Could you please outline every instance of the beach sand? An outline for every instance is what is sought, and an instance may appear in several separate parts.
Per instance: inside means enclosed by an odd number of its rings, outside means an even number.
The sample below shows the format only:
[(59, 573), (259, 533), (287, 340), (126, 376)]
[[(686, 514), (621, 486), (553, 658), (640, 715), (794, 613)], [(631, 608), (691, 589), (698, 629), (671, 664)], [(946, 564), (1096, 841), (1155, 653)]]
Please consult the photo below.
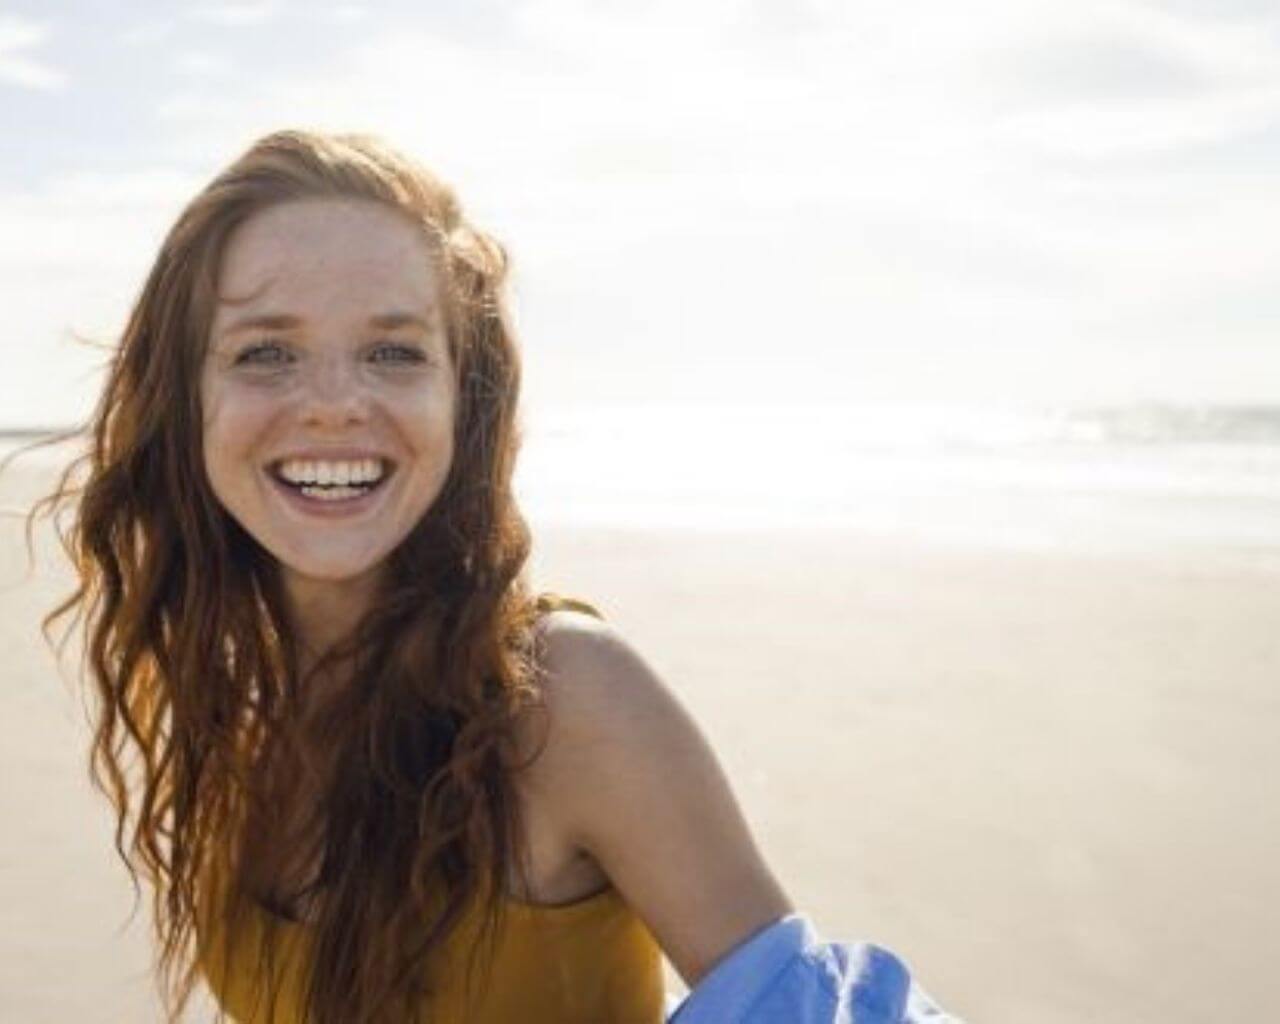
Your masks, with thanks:
[[(535, 527), (534, 583), (597, 603), (687, 704), (719, 755), (769, 863), (796, 904), (828, 939), (869, 940), (899, 953), (938, 1003), (974, 1024), (1192, 1023), (1254, 1019), (1273, 1013), (1280, 990), (1271, 966), (1280, 944), (1280, 574), (1243, 552), (1177, 551), (1101, 555), (930, 547), (849, 533), (700, 533)], [(29, 1023), (157, 1021), (148, 970), (149, 899), (126, 927), (133, 894), (113, 851), (110, 809), (85, 778), (87, 735), (68, 657), (61, 678), (37, 631), (38, 618), (70, 585), (43, 535), (44, 561), (28, 579), (18, 522), (0, 520), (0, 642), (3, 646), (0, 890), (0, 1020)], [(0, 506), (14, 507), (49, 480), (19, 467), (0, 476)], [(667, 966), (671, 990), (684, 988)]]

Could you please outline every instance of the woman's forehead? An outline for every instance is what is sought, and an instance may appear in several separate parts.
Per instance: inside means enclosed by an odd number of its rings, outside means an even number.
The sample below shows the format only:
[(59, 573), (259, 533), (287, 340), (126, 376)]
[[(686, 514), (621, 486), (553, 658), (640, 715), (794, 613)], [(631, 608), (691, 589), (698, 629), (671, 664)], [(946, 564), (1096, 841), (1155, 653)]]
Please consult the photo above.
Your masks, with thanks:
[(438, 304), (439, 290), (431, 245), (421, 230), (396, 211), (369, 201), (310, 200), (281, 204), (254, 215), (232, 234), (223, 255), (218, 278), (219, 301), (214, 321), (221, 327), (227, 319), (265, 310), (304, 318), (339, 313), (381, 315), (393, 310), (426, 319)]

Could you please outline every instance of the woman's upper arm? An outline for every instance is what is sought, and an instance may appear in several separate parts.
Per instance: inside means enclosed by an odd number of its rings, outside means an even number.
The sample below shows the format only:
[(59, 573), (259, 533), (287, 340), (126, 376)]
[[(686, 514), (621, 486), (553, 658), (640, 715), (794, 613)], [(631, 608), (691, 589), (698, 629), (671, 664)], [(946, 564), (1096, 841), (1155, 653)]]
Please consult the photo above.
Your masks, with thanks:
[(568, 840), (594, 858), (626, 901), (644, 921), (690, 989), (728, 952), (764, 927), (795, 909), (762, 857), (725, 774), (698, 724), (675, 695), (615, 627), (581, 614), (559, 612), (548, 623), (545, 669), (550, 725), (542, 772), (552, 792), (555, 817)]

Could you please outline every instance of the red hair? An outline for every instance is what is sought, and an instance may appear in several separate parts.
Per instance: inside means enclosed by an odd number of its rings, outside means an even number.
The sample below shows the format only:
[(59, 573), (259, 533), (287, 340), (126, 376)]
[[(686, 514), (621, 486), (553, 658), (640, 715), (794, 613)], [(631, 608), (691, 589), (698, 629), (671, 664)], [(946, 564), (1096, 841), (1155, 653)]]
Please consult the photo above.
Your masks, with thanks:
[(110, 361), (107, 382), (90, 420), (77, 431), (89, 444), (28, 517), (28, 546), (33, 517), (73, 508), (73, 523), (58, 534), (78, 573), (77, 589), (43, 619), (44, 630), (74, 611), (63, 641), (80, 621), (96, 719), (89, 769), (117, 812), (116, 847), (137, 887), (139, 873), (152, 884), (158, 979), (170, 1022), (180, 1018), (197, 974), (197, 902), (211, 866), (230, 851), (238, 885), (274, 875), (292, 851), (244, 845), (244, 824), (272, 813), (260, 770), (270, 762), (308, 768), (292, 725), (303, 690), (277, 562), (218, 504), (203, 469), (198, 378), (213, 312), (223, 249), (236, 227), (273, 204), (313, 197), (357, 198), (386, 204), (419, 226), (431, 243), (446, 294), (448, 336), (459, 395), (452, 468), (436, 502), (389, 559), (386, 588), (343, 650), (331, 652), (315, 672), (347, 659), (360, 683), (335, 694), (321, 717), (326, 744), (341, 760), (305, 833), (321, 869), (302, 891), (319, 894), (304, 1017), (319, 1024), (409, 1020), (430, 1001), (422, 970), (471, 908), (480, 908), (489, 952), (501, 923), (509, 869), (527, 873), (519, 806), (512, 783), (519, 715), (537, 702), (535, 608), (523, 570), (532, 542), (510, 487), (520, 436), (517, 414), (521, 361), (502, 298), (508, 258), (501, 245), (466, 220), (452, 190), (424, 168), (371, 136), (282, 131), (261, 138), (194, 197), (167, 234)]

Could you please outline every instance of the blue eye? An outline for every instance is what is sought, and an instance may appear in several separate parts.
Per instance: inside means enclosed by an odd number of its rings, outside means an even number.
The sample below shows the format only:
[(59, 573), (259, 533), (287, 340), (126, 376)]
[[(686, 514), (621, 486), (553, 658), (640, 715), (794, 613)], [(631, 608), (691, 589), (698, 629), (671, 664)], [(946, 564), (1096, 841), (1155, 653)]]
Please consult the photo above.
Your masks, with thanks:
[[(373, 351), (375, 362), (391, 362), (420, 363), (425, 361), (425, 357), (419, 349), (410, 346), (388, 343), (377, 346)], [(388, 359), (377, 358), (379, 353), (392, 353), (394, 358)]]
[(265, 342), (252, 345), (244, 350), (237, 356), (235, 361), (236, 365), (247, 363), (266, 365), (277, 364), (284, 361), (278, 358), (258, 358), (262, 356), (287, 356), (288, 354), (280, 344), (273, 342)]

